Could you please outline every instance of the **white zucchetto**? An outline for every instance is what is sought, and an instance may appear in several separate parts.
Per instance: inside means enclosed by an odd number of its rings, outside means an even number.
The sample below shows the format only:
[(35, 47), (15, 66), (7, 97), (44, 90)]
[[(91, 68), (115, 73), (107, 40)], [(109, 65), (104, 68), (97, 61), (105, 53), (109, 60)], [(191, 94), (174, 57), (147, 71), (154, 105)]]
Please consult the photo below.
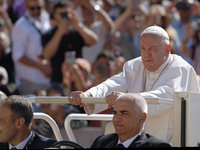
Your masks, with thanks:
[(169, 40), (169, 36), (167, 32), (162, 28), (158, 26), (154, 25), (156, 26), (151, 26), (145, 29), (141, 34), (141, 36), (144, 34), (154, 34)]

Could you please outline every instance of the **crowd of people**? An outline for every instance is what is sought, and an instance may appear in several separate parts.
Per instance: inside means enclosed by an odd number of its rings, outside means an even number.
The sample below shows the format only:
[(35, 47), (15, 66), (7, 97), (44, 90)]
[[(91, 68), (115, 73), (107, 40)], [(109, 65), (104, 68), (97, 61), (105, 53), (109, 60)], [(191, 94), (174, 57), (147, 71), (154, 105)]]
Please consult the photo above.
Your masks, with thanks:
[[(200, 1), (196, 0), (0, 0), (0, 89), (6, 96), (19, 95), (26, 97), (33, 96), (73, 96), (73, 98), (69, 99), (71, 104), (59, 105), (47, 104), (34, 105), (34, 111), (45, 112), (55, 119), (58, 124), (62, 125), (65, 117), (71, 113), (88, 113), (86, 114), (99, 113), (108, 109), (105, 113), (112, 113), (114, 103), (117, 98), (126, 93), (140, 93), (144, 98), (148, 96), (167, 98), (173, 98), (174, 91), (194, 91), (199, 92), (200, 74), (200, 62), (198, 58), (200, 49)], [(159, 132), (158, 126), (163, 126), (160, 137), (171, 143), (172, 141), (172, 127), (173, 123), (172, 118), (173, 108), (162, 106), (155, 108), (155, 106), (149, 106), (149, 116), (155, 119), (164, 119), (166, 126), (160, 124), (154, 125), (149, 125), (153, 134)], [(109, 106), (105, 105), (89, 105), (81, 104), (81, 97), (89, 96), (100, 97), (105, 96)], [(33, 122), (35, 131), (49, 137), (50, 130), (45, 122)], [(91, 126), (99, 126), (99, 123), (80, 121), (74, 123), (74, 127)], [(74, 56), (68, 57), (67, 52), (73, 52)], [(113, 113), (118, 113), (116, 109)], [(161, 116), (165, 113), (165, 117)]]

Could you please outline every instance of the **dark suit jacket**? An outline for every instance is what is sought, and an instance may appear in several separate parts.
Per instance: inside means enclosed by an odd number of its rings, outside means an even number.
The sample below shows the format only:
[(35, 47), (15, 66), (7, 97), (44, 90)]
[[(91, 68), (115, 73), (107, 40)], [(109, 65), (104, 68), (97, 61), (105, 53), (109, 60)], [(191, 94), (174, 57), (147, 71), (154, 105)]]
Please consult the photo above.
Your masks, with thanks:
[[(165, 141), (157, 138), (154, 136), (147, 134), (144, 132), (142, 132), (141, 135), (140, 135), (132, 142), (128, 148), (136, 148), (153, 147), (171, 147), (171, 145)], [(118, 140), (118, 135), (115, 133), (112, 134), (104, 135), (97, 138), (92, 145), (91, 148), (115, 148), (117, 144)]]
[[(23, 149), (42, 149), (46, 148), (51, 147), (52, 144), (58, 141), (51, 139), (50, 139), (40, 135), (34, 132), (33, 133), (31, 137), (31, 138)], [(0, 143), (0, 149), (9, 149), (9, 144), (7, 143)]]

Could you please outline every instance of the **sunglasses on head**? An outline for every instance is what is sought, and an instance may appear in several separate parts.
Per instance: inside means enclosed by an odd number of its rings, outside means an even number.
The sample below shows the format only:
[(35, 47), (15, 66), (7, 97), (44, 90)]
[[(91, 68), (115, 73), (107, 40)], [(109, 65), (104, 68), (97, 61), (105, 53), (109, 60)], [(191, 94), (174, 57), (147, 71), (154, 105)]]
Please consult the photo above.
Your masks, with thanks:
[(41, 10), (41, 7), (39, 6), (35, 7), (30, 7), (28, 8), (32, 11), (37, 10)]

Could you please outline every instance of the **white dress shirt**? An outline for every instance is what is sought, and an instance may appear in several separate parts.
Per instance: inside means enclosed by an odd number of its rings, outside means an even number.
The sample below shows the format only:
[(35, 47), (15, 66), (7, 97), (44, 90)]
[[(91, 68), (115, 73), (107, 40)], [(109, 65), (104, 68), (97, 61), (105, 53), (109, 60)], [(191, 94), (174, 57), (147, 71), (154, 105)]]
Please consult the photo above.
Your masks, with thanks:
[[(144, 97), (165, 98), (169, 99), (173, 99), (174, 92), (185, 91), (193, 91), (198, 92), (200, 91), (199, 86), (197, 79), (197, 76), (192, 66), (179, 56), (174, 54), (170, 54), (168, 58), (164, 64), (156, 71), (148, 74), (147, 70), (145, 69), (141, 59), (141, 57), (131, 60), (125, 63), (123, 70), (123, 72), (110, 78), (104, 82), (88, 90), (92, 95), (94, 97), (103, 97), (107, 94), (113, 91), (117, 91), (127, 93), (138, 93)], [(158, 105), (148, 105), (148, 116), (147, 121), (145, 127), (146, 132), (150, 134), (157, 135), (161, 138), (170, 142), (172, 139), (173, 115), (173, 105), (167, 105), (162, 104)], [(86, 113), (89, 114), (94, 113), (98, 113), (106, 109), (107, 109), (107, 104), (96, 104), (94, 105), (87, 105), (85, 108)], [(151, 89), (151, 91), (147, 90)]]
[[(50, 25), (49, 18), (45, 12), (42, 12), (41, 17), (41, 22), (38, 21), (33, 18), (27, 13), (17, 21), (13, 27), (12, 36), (12, 56), (14, 63), (16, 72), (16, 76), (20, 79), (22, 79), (38, 84), (46, 84), (50, 83), (50, 78), (48, 78), (38, 69), (25, 65), (19, 61), (23, 56), (25, 56), (34, 62), (38, 62), (38, 57), (42, 55), (42, 52), (43, 48), (41, 42), (41, 33), (42, 33), (50, 29)], [(31, 24), (35, 24), (35, 26), (42, 32), (40, 33), (35, 27)]]
[(131, 138), (122, 143), (123, 142), (121, 142), (119, 138), (118, 141), (117, 145), (121, 143), (122, 144), (124, 144), (122, 145), (126, 148), (128, 148), (133, 141), (137, 138), (137, 136), (141, 134), (140, 132), (139, 134), (138, 134)]

